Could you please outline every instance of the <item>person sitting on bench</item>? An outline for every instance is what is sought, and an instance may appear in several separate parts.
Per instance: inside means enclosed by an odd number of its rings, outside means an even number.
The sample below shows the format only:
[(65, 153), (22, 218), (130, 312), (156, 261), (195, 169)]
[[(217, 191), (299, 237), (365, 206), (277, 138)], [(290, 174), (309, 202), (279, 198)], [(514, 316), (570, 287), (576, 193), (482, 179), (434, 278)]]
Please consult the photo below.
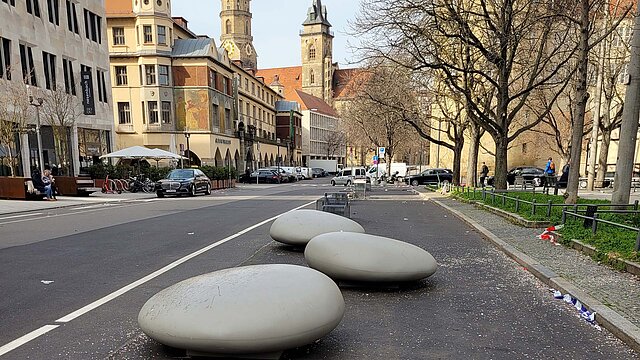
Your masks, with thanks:
[(42, 175), (39, 169), (34, 169), (32, 172), (31, 180), (34, 187), (37, 191), (41, 193), (46, 193), (45, 188), (46, 186), (42, 179)]
[(55, 187), (54, 183), (55, 181), (52, 175), (51, 174), (51, 170), (47, 169), (45, 169), (42, 178), (42, 182), (44, 183), (45, 187), (45, 193), (48, 201), (53, 201), (57, 200), (55, 197)]

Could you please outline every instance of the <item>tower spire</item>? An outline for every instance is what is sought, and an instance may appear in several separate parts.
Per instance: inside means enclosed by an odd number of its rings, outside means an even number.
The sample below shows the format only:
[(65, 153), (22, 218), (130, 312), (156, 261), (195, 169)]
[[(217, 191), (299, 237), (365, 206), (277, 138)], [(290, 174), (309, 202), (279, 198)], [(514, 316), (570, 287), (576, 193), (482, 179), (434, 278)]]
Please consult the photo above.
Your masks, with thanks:
[(323, 6), (321, 0), (314, 0), (311, 7), (309, 7), (308, 11), (307, 18), (303, 24), (304, 25), (320, 24), (325, 25), (330, 27), (331, 25), (327, 18), (327, 11), (325, 6)]

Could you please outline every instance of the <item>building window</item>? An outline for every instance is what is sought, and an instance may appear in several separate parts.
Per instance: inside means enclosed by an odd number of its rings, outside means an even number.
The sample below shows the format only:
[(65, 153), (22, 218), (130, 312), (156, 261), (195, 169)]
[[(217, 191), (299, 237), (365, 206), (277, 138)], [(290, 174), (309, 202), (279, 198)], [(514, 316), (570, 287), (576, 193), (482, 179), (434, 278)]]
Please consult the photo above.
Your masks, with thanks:
[(23, 81), (28, 85), (37, 86), (37, 80), (35, 68), (33, 58), (32, 51), (32, 47), (22, 44), (19, 45), (21, 60), (21, 64), (23, 77)]
[(127, 68), (126, 66), (115, 66), (116, 86), (124, 86), (128, 85)]
[(26, 0), (26, 4), (27, 12), (38, 17), (40, 17), (39, 1), (37, 0)]
[(252, 83), (252, 95), (255, 95), (255, 83)]
[(97, 77), (98, 93), (98, 98), (100, 102), (108, 103), (106, 102), (108, 102), (106, 86), (105, 75), (105, 71), (97, 69), (96, 72)]
[(212, 104), (212, 125), (217, 128), (218, 126), (219, 128), (219, 109), (218, 105), (214, 104)]
[(72, 61), (68, 59), (63, 58), (63, 71), (65, 87), (65, 92), (68, 94), (76, 95), (76, 89)]
[(162, 123), (165, 124), (171, 124), (171, 102), (166, 101), (162, 101)]
[(222, 76), (222, 93), (223, 91), (226, 95), (228, 93), (227, 88), (228, 88), (227, 81), (228, 83), (228, 79), (226, 77)]
[(216, 72), (210, 69), (209, 70), (209, 87), (214, 88), (216, 87), (216, 76), (217, 76)]
[(66, 0), (66, 12), (67, 16), (68, 30), (74, 32), (74, 33), (79, 34), (79, 30), (77, 17), (76, 4), (70, 0)]
[(227, 130), (231, 129), (231, 113), (230, 109), (225, 109), (225, 129)]
[(159, 80), (159, 85), (166, 86), (170, 85), (169, 84), (169, 66), (164, 65), (160, 65), (158, 66)]
[(122, 27), (114, 27), (113, 29), (112, 27), (113, 37), (113, 45), (125, 45), (125, 35), (124, 28)]
[(245, 21), (245, 35), (249, 35), (250, 34), (249, 21)]
[(248, 91), (249, 91), (248, 79), (245, 79), (245, 90)]
[(164, 26), (160, 26), (160, 24), (157, 28), (158, 43), (161, 44), (166, 45), (166, 27)]
[(146, 85), (156, 85), (156, 80), (155, 65), (145, 65)]
[(10, 45), (11, 41), (7, 39), (0, 37), (0, 79), (5, 78), (8, 80), (11, 80), (11, 74), (10, 70), (11, 60), (11, 53), (10, 49), (11, 49)]
[(8, 4), (15, 7), (15, 0), (1, 0), (5, 3), (9, 3)]
[(94, 13), (84, 8), (85, 33), (86, 38), (98, 43), (101, 43), (101, 36), (102, 18)]
[(226, 34), (231, 34), (232, 30), (232, 27), (231, 20), (226, 20), (225, 26)]
[(128, 102), (118, 102), (118, 116), (119, 124), (131, 124), (131, 118), (130, 103)]
[(142, 120), (143, 124), (146, 124), (146, 113), (145, 102), (143, 101), (141, 102), (141, 106)]
[(311, 45), (309, 48), (309, 55), (308, 53), (309, 60), (315, 60), (316, 56), (316, 50), (315, 45)]
[(149, 118), (149, 124), (158, 124), (159, 121), (158, 116), (158, 112), (157, 101), (150, 101), (146, 104), (148, 104)]
[(48, 12), (48, 18), (49, 20), (52, 24), (59, 25), (59, 0), (47, 0)]
[(145, 44), (152, 43), (153, 41), (152, 29), (151, 25), (144, 25), (143, 28), (143, 36), (144, 42)]
[(310, 84), (315, 84), (315, 75), (313, 70), (311, 68), (310, 73)]
[(55, 62), (56, 56), (43, 51), (42, 53), (43, 67), (45, 79), (45, 85), (46, 89), (51, 90), (56, 90), (56, 64)]

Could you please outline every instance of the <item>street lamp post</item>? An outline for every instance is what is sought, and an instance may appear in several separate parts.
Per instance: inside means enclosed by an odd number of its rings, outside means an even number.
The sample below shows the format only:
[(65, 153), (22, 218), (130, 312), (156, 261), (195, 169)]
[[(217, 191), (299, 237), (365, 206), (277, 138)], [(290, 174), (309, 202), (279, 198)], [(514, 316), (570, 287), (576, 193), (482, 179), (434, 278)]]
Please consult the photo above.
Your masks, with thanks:
[(280, 144), (280, 138), (278, 138), (276, 139), (277, 143), (277, 155), (276, 160), (278, 179), (278, 183), (280, 183)]
[(186, 131), (184, 135), (186, 139), (186, 148), (187, 166), (190, 167), (191, 167), (190, 160), (190, 143), (189, 145), (190, 133)]
[(29, 100), (30, 104), (36, 108), (36, 125), (37, 147), (39, 165), (39, 169), (41, 174), (43, 173), (43, 163), (42, 146), (42, 142), (40, 128), (41, 125), (40, 118), (39, 108), (43, 105), (43, 98), (37, 97), (36, 99), (33, 95), (29, 95)]

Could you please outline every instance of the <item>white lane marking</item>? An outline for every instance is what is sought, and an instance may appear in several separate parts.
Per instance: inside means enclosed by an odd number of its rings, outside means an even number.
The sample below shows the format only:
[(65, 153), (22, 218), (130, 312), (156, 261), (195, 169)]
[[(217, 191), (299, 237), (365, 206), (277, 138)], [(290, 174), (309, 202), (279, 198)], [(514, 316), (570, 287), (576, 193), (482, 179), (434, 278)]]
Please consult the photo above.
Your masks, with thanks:
[[(169, 271), (195, 257), (225, 243), (238, 237), (282, 216), (284, 212), (247, 228), (237, 233), (227, 237), (221, 240), (183, 257), (160, 269), (130, 284), (123, 287), (118, 290), (99, 299), (57, 320), (58, 323), (65, 323), (70, 321), (109, 302), (114, 299), (145, 283)], [(313, 204), (316, 202), (309, 202), (286, 212), (297, 210)]]
[(60, 326), (58, 325), (45, 325), (40, 328), (33, 331), (27, 334), (0, 347), (0, 356), (4, 355), (13, 350), (37, 338)]
[[(86, 211), (73, 212), (67, 213), (50, 215), (46, 215), (46, 218), (60, 217), (81, 214), (85, 214), (93, 212), (106, 210), (111, 209), (129, 207), (139, 205), (141, 204), (114, 205), (108, 207), (106, 206), (94, 209), (90, 209)], [(17, 220), (0, 223), (0, 225), (4, 225), (22, 222), (28, 221), (32, 221), (34, 219), (24, 219), (22, 220)]]
[(23, 217), (36, 216), (44, 214), (40, 212), (41, 213), (33, 213), (18, 215), (10, 216), (6, 217), (2, 217), (1, 216), (0, 221), (7, 219), (10, 219)]

